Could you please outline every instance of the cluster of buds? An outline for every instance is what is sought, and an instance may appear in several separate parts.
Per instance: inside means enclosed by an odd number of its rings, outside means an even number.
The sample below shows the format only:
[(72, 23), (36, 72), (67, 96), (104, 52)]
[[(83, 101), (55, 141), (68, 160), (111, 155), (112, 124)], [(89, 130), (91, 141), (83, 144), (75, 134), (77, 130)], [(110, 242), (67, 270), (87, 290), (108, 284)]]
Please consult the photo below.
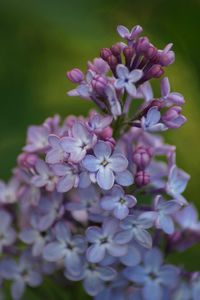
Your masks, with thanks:
[[(160, 50), (153, 46), (146, 37), (139, 37), (142, 31), (141, 26), (136, 26), (130, 31), (122, 25), (116, 29), (126, 43), (118, 43), (109, 48), (101, 49), (101, 56), (88, 63), (86, 75), (77, 68), (67, 72), (68, 79), (78, 86), (68, 94), (92, 100), (101, 112), (91, 111), (87, 117), (68, 116), (62, 123), (58, 115), (46, 120), (41, 126), (29, 126), (26, 144), (18, 158), (11, 180), (7, 183), (0, 180), (0, 283), (2, 287), (0, 291), (2, 298), (9, 280), (12, 298), (18, 300), (22, 298), (26, 287), (36, 287), (42, 284), (44, 275), (63, 274), (63, 281), (81, 281), (85, 290), (94, 300), (110, 299), (129, 300), (199, 300), (200, 272), (187, 272), (184, 268), (165, 263), (164, 258), (170, 253), (183, 250), (200, 241), (200, 223), (195, 207), (187, 202), (183, 195), (190, 176), (176, 165), (175, 147), (164, 143), (163, 139), (156, 133), (181, 127), (187, 119), (181, 114), (184, 98), (180, 93), (170, 91), (169, 80), (165, 77), (161, 79), (161, 96), (154, 98), (150, 82), (150, 78), (159, 78), (164, 72), (164, 68), (174, 62), (174, 53), (171, 49), (171, 44)], [(130, 109), (136, 98), (143, 102), (134, 110)]]

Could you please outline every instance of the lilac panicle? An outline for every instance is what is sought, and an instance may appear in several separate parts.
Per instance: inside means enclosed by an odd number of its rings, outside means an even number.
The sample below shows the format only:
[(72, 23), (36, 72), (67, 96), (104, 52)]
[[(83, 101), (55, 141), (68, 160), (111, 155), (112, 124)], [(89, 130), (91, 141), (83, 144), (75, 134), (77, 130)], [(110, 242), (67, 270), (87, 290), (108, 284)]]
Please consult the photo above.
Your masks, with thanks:
[[(36, 287), (41, 284), (44, 276), (57, 274), (56, 285), (60, 280), (81, 281), (86, 292), (95, 300), (199, 300), (200, 282), (200, 272), (187, 272), (183, 265), (179, 268), (165, 263), (164, 258), (172, 252), (183, 251), (200, 241), (200, 223), (198, 213), (194, 205), (188, 203), (183, 195), (190, 177), (187, 173), (176, 166), (176, 146), (166, 144), (160, 134), (167, 130), (177, 129), (187, 122), (183, 112), (184, 97), (179, 93), (171, 91), (169, 79), (165, 77), (159, 79), (165, 72), (165, 68), (172, 64), (176, 58), (170, 42), (162, 49), (158, 49), (146, 36), (142, 36), (143, 27), (136, 25), (130, 30), (120, 24), (116, 30), (124, 42), (117, 42), (109, 47), (101, 49), (100, 56), (88, 61), (85, 73), (76, 67), (66, 73), (67, 77), (76, 87), (67, 94), (92, 101), (98, 107), (98, 111), (92, 110), (86, 117), (71, 115), (66, 117), (62, 123), (58, 115), (46, 119), (43, 124), (29, 127), (25, 146), (17, 159), (17, 166), (13, 170), (11, 180), (6, 183), (0, 180), (0, 288), (4, 294), (4, 286), (11, 286), (11, 299), (18, 300), (22, 299), (26, 286)], [(151, 79), (157, 79), (160, 83), (160, 95), (155, 95)], [(135, 105), (138, 98), (140, 105)]]

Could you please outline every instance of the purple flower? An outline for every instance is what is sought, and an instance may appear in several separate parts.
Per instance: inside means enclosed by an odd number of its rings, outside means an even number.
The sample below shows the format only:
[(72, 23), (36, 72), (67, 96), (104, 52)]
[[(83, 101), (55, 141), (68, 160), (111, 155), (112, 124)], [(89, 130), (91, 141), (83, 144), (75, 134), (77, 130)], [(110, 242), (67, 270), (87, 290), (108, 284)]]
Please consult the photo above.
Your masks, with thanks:
[(136, 198), (134, 196), (130, 195), (125, 195), (125, 193), (123, 189), (119, 186), (115, 185), (110, 192), (110, 194), (103, 197), (101, 200), (100, 204), (103, 209), (108, 211), (112, 211), (114, 216), (118, 219), (122, 220), (122, 219), (126, 218), (129, 213), (129, 208), (131, 208), (135, 206), (137, 202)]
[(126, 220), (121, 221), (120, 226), (122, 230), (117, 233), (116, 234), (114, 240), (119, 244), (129, 243), (130, 241), (134, 240), (140, 245), (147, 248), (151, 248), (152, 246), (152, 238), (150, 234), (146, 229), (150, 228), (153, 224), (153, 220), (149, 219), (150, 218), (145, 218), (145, 215), (141, 214), (135, 212), (131, 215), (127, 216)]
[(89, 130), (90, 130), (96, 134), (102, 133), (102, 131), (108, 127), (111, 123), (113, 119), (113, 117), (108, 115), (109, 116), (102, 116), (96, 113), (94, 114), (92, 114), (92, 115), (89, 119), (87, 123)]
[(65, 152), (61, 146), (60, 142), (60, 138), (58, 136), (51, 134), (53, 135), (49, 135), (48, 140), (49, 144), (51, 147), (49, 151), (47, 153), (46, 157), (46, 161), (49, 165), (50, 164), (60, 163), (67, 159), (69, 155)]
[(90, 185), (90, 180), (88, 174), (85, 172), (80, 172), (77, 166), (69, 163), (65, 163), (61, 164), (58, 164), (52, 165), (53, 172), (54, 172), (56, 176), (60, 176), (59, 177), (57, 184), (57, 191), (61, 193), (67, 192), (73, 188), (74, 187), (86, 187)]
[(181, 195), (184, 191), (190, 178), (190, 176), (185, 172), (179, 169), (178, 169), (176, 165), (174, 165), (170, 168), (167, 185), (166, 186), (166, 190), (169, 195), (173, 197), (182, 205), (188, 204), (185, 198)]
[(30, 126), (28, 130), (27, 144), (23, 149), (24, 151), (29, 152), (38, 152), (43, 151), (47, 149), (49, 144), (48, 141), (48, 137), (51, 132), (49, 130), (46, 126)]
[(78, 235), (72, 236), (70, 231), (66, 224), (62, 222), (56, 224), (55, 229), (55, 241), (49, 243), (44, 247), (43, 254), (44, 259), (45, 259), (50, 262), (57, 262), (62, 259), (64, 259), (64, 264), (66, 268), (71, 274), (76, 276), (80, 273), (81, 265), (81, 254), (83, 254), (86, 248), (86, 243), (83, 237)]
[(86, 236), (88, 241), (92, 244), (87, 250), (87, 253), (86, 253), (88, 261), (92, 263), (97, 263), (103, 260), (105, 256), (108, 252), (111, 256), (118, 257), (125, 255), (127, 252), (127, 247), (124, 242), (124, 244), (118, 245), (114, 240), (114, 236), (118, 230), (118, 224), (117, 220), (113, 219), (105, 219), (102, 225), (102, 228), (94, 226), (88, 228), (86, 232)]
[(118, 26), (117, 27), (117, 31), (119, 35), (123, 38), (129, 40), (127, 41), (131, 41), (135, 39), (143, 30), (141, 26), (139, 25), (134, 26), (131, 30), (130, 32), (125, 26), (121, 25), (120, 25)]
[(82, 268), (81, 267), (80, 273), (78, 276), (74, 276), (66, 271), (65, 275), (69, 280), (76, 281), (83, 280), (83, 284), (84, 288), (89, 295), (91, 296), (95, 296), (101, 292), (105, 287), (105, 283), (109, 281), (111, 281), (117, 276), (116, 272), (113, 268), (107, 267), (98, 266), (94, 264), (86, 263), (85, 263)]
[(4, 247), (12, 245), (15, 242), (16, 238), (16, 234), (15, 230), (11, 227), (11, 221), (12, 223), (11, 215), (7, 212), (5, 210), (1, 209), (0, 212), (0, 253), (2, 253)]
[(171, 265), (162, 265), (163, 259), (161, 253), (157, 248), (154, 248), (145, 253), (143, 265), (139, 265), (134, 267), (128, 267), (124, 270), (124, 274), (126, 278), (133, 282), (137, 284), (143, 285), (142, 289), (142, 293), (145, 300), (153, 299), (158, 300), (163, 299), (163, 287), (166, 287), (170, 289), (174, 288), (177, 284), (179, 272), (177, 268)]
[(3, 260), (0, 266), (0, 271), (2, 275), (3, 278), (7, 279), (12, 280), (11, 291), (13, 300), (20, 300), (25, 290), (26, 285), (30, 286), (31, 287), (35, 287), (39, 286), (42, 282), (42, 277), (38, 269), (34, 264), (34, 262), (31, 258), (27, 253), (23, 253), (20, 258), (18, 263), (15, 261), (10, 259), (10, 260)]
[(187, 120), (185, 116), (181, 115), (181, 110), (183, 109), (179, 106), (174, 106), (170, 108), (162, 115), (162, 118), (161, 118), (164, 124), (169, 128), (175, 129), (181, 127)]
[(32, 222), (36, 225), (31, 225), (35, 228), (37, 227), (39, 231), (43, 232), (50, 228), (56, 220), (58, 220), (63, 216), (65, 209), (63, 203), (63, 195), (54, 191), (54, 192), (45, 196), (41, 197), (35, 212), (34, 210), (33, 213), (33, 218), (34, 220), (31, 219), (31, 224)]
[(111, 145), (103, 141), (99, 141), (95, 146), (93, 150), (95, 155), (87, 155), (83, 161), (83, 166), (90, 172), (95, 174), (95, 178), (99, 186), (104, 189), (107, 190), (111, 189), (113, 185), (115, 180), (120, 181), (116, 175), (124, 177), (123, 176), (124, 171), (126, 171), (125, 176), (126, 174), (126, 181), (121, 185), (131, 185), (133, 182), (132, 175), (128, 173), (128, 176), (127, 174), (128, 160), (121, 153), (115, 152), (112, 153)]
[(105, 92), (109, 106), (110, 113), (114, 116), (115, 120), (116, 118), (116, 117), (121, 115), (122, 113), (121, 105), (116, 93), (116, 91), (113, 85), (109, 84), (108, 84), (105, 90)]
[(181, 205), (175, 200), (172, 200), (166, 201), (161, 197), (163, 196), (157, 195), (154, 201), (154, 211), (148, 212), (143, 213), (143, 216), (150, 219), (155, 222), (156, 227), (163, 230), (165, 233), (169, 234), (173, 234), (174, 230), (174, 224), (172, 216), (175, 213), (180, 210)]
[(60, 142), (61, 146), (66, 153), (70, 153), (70, 155), (69, 159), (73, 162), (78, 162), (82, 160), (85, 156), (87, 152), (87, 150), (91, 149), (95, 144), (97, 140), (97, 136), (89, 132), (87, 128), (82, 124), (80, 122), (76, 122), (72, 127), (72, 136), (68, 137), (63, 137)]
[(185, 103), (184, 98), (180, 93), (174, 92), (170, 92), (170, 85), (169, 81), (167, 77), (166, 77), (162, 79), (161, 84), (161, 94), (163, 99), (164, 99), (167, 106), (174, 105), (183, 105)]
[(138, 248), (133, 244), (135, 243), (130, 243), (128, 246), (128, 250), (126, 254), (123, 256), (119, 258), (120, 262), (124, 265), (129, 267), (133, 267), (137, 265), (141, 262), (142, 256), (139, 248)]
[(148, 111), (146, 117), (143, 116), (141, 120), (141, 127), (146, 131), (153, 132), (162, 131), (166, 131), (168, 128), (162, 123), (161, 122), (161, 114), (157, 107), (155, 106), (153, 107), (151, 107)]
[(14, 176), (6, 185), (3, 181), (0, 181), (0, 203), (3, 204), (11, 204), (17, 201), (18, 199), (18, 192), (20, 183), (19, 182)]
[(115, 87), (120, 90), (121, 89), (125, 89), (129, 95), (134, 97), (136, 95), (137, 91), (135, 84), (136, 82), (140, 80), (143, 75), (143, 74), (142, 70), (136, 69), (130, 72), (129, 71), (127, 67), (121, 64), (119, 64), (116, 69), (117, 76), (118, 78), (115, 83)]
[(188, 230), (200, 232), (200, 223), (197, 210), (196, 209), (192, 204), (189, 205), (176, 212), (175, 217), (176, 222), (180, 225), (182, 229), (187, 230), (188, 228)]
[(89, 69), (97, 74), (101, 75), (105, 75), (110, 69), (109, 65), (101, 58), (95, 58), (93, 61), (93, 62), (94, 63), (88, 62), (88, 67)]
[(39, 256), (42, 254), (45, 244), (50, 241), (50, 235), (41, 228), (41, 224), (39, 219), (38, 221), (38, 215), (33, 215), (31, 218), (31, 227), (24, 228), (21, 232), (20, 231), (19, 237), (25, 244), (33, 246), (32, 247), (32, 255), (35, 256)]
[(31, 182), (35, 187), (45, 187), (47, 191), (53, 191), (55, 188), (55, 184), (56, 186), (57, 179), (54, 174), (50, 169), (48, 165), (42, 160), (38, 159), (35, 166), (36, 173), (37, 174), (32, 177)]
[(79, 188), (72, 198), (71, 201), (66, 204), (66, 209), (70, 211), (71, 211), (72, 214), (75, 220), (82, 222), (86, 222), (92, 215), (96, 214), (100, 214), (102, 211), (100, 207), (99, 206), (99, 202), (100, 194), (98, 190), (92, 185), (91, 184), (88, 188), (80, 189)]

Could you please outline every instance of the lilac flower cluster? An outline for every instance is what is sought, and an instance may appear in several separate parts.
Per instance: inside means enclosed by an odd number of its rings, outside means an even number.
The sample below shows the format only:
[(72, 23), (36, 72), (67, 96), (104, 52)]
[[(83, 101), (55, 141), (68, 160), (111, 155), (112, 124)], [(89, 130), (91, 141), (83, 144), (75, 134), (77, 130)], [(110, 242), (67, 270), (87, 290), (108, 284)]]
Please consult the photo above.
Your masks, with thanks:
[(78, 86), (67, 94), (92, 100), (97, 106), (99, 111), (91, 111), (87, 117), (68, 116), (62, 123), (58, 115), (48, 119), (40, 126), (31, 126), (28, 130), (27, 142), (17, 160), (17, 166), (13, 171), (13, 177), (8, 183), (0, 182), (0, 280), (2, 288), (8, 280), (11, 284), (11, 293), (14, 300), (22, 299), (26, 286), (35, 287), (41, 285), (44, 276), (56, 273), (63, 275), (65, 280), (81, 281), (86, 292), (96, 300), (130, 300), (198, 300), (200, 289), (200, 272), (188, 272), (182, 267), (177, 267), (165, 262), (163, 257), (175, 251), (182, 251), (200, 240), (200, 223), (195, 207), (187, 202), (183, 194), (190, 176), (176, 165), (175, 147), (164, 143), (159, 133), (166, 130), (179, 128), (187, 120), (181, 113), (185, 98), (179, 93), (170, 91), (170, 85), (167, 77), (162, 78), (160, 82), (161, 91), (159, 97), (154, 97), (150, 81), (153, 77), (159, 79), (164, 73), (164, 68), (174, 62), (175, 56), (170, 43), (162, 50), (157, 49), (146, 37), (140, 37), (143, 28), (135, 25), (130, 32), (125, 26), (118, 26), (117, 31), (124, 41), (102, 49), (99, 57), (88, 63), (86, 74), (76, 68), (67, 73), (68, 79)]

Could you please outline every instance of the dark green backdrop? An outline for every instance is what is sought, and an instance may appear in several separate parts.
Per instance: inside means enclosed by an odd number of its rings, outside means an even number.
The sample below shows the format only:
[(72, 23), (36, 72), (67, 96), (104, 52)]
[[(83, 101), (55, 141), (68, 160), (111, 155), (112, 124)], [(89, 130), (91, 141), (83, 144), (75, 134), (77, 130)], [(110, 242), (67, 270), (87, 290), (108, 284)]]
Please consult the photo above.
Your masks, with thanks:
[[(97, 55), (101, 47), (110, 45), (118, 39), (115, 29), (117, 24), (123, 24), (130, 27), (135, 24), (141, 24), (154, 43), (161, 47), (169, 42), (173, 42), (176, 53), (176, 62), (167, 72), (171, 79), (173, 89), (182, 92), (186, 97), (185, 114), (189, 121), (181, 130), (167, 133), (167, 142), (177, 144), (177, 163), (192, 175), (186, 194), (189, 201), (193, 201), (200, 208), (199, 192), (200, 180), (200, 107), (199, 103), (200, 85), (200, 33), (200, 1), (196, 0), (185, 1), (169, 0), (126, 0), (121, 1), (113, 0), (64, 0), (17, 0), (0, 0), (0, 89), (1, 95), (0, 118), (0, 177), (5, 179), (9, 177), (17, 155), (23, 145), (27, 126), (31, 124), (40, 124), (47, 116), (59, 113), (63, 116), (72, 113), (79, 114), (88, 112), (89, 104), (81, 100), (67, 97), (66, 92), (71, 86), (65, 78), (65, 72), (75, 66), (85, 69), (86, 59), (91, 59)], [(200, 269), (199, 247), (195, 246), (184, 254), (179, 254), (173, 259), (186, 264), (189, 269)], [(35, 293), (36, 299), (42, 298)], [(49, 295), (47, 300), (52, 300)], [(62, 299), (60, 295), (57, 299)]]

